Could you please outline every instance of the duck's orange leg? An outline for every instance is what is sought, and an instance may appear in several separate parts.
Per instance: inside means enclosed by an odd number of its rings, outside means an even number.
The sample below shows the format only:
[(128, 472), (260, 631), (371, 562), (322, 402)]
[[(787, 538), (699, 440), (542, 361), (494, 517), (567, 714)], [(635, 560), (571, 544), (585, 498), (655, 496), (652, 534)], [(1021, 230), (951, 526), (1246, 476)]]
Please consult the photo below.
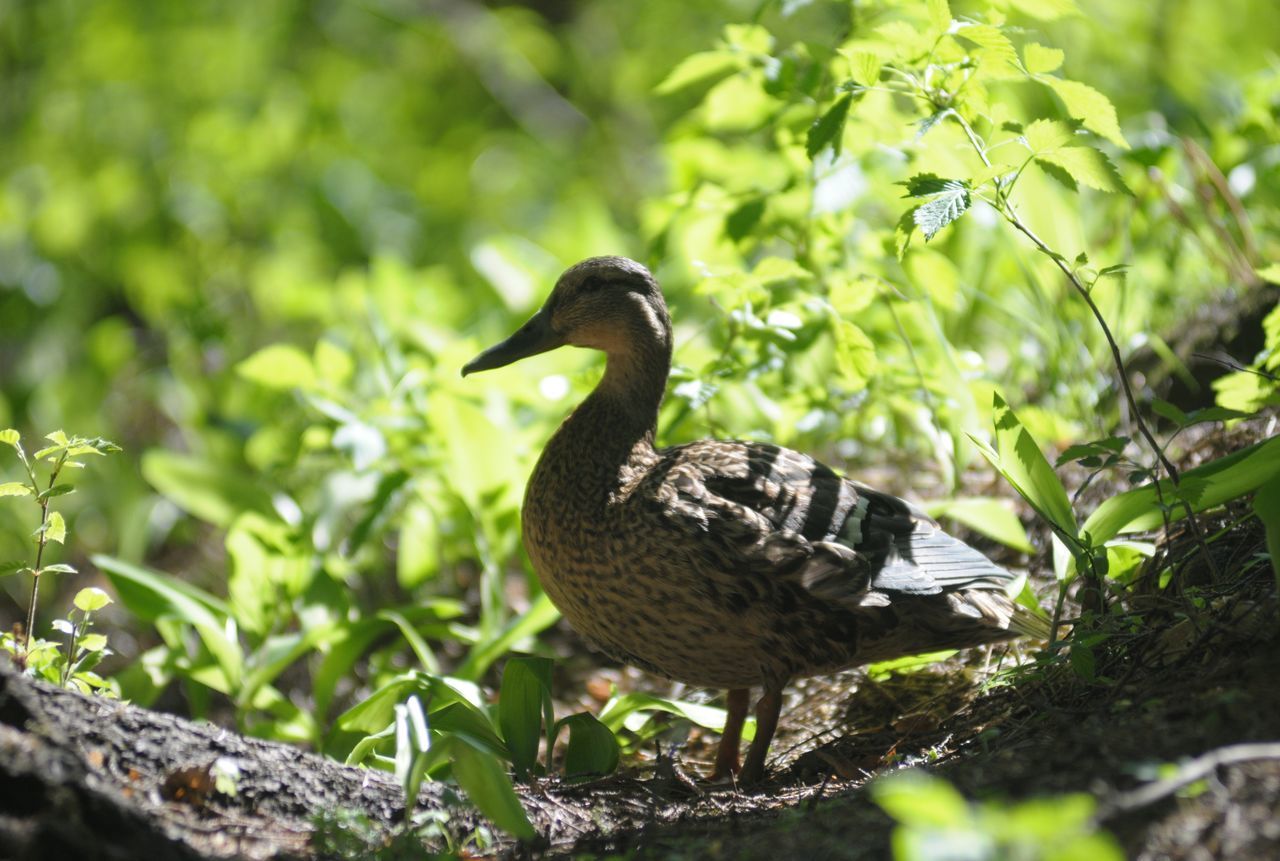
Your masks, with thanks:
[(727, 696), (727, 713), (725, 726), (722, 735), (711, 780), (723, 779), (738, 772), (740, 767), (739, 754), (742, 730), (749, 706), (749, 688), (729, 689)]
[(756, 713), (757, 722), (754, 739), (749, 747), (745, 763), (740, 773), (740, 783), (745, 784), (755, 783), (763, 779), (765, 759), (773, 736), (776, 730), (782, 703), (782, 687), (775, 688), (767, 687), (757, 704)]

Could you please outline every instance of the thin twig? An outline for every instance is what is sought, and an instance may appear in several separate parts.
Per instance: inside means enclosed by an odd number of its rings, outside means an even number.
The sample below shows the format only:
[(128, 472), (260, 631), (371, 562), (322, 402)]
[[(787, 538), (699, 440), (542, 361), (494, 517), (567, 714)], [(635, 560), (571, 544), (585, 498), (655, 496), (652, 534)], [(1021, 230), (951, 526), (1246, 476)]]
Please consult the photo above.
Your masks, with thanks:
[(1175, 793), (1184, 787), (1208, 776), (1220, 766), (1238, 764), (1255, 760), (1280, 759), (1280, 741), (1231, 745), (1213, 750), (1181, 765), (1175, 774), (1130, 791), (1118, 793), (1102, 803), (1094, 819), (1104, 821), (1117, 815), (1135, 810), (1157, 802)]

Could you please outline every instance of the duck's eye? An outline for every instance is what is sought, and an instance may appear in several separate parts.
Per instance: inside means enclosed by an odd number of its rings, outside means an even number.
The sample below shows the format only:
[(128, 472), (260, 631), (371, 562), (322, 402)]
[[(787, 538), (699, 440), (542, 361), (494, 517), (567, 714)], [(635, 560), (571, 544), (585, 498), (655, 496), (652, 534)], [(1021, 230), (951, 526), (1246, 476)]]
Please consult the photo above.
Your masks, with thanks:
[(597, 275), (592, 275), (583, 280), (580, 285), (580, 292), (587, 293), (596, 292), (605, 286), (606, 282), (603, 278)]

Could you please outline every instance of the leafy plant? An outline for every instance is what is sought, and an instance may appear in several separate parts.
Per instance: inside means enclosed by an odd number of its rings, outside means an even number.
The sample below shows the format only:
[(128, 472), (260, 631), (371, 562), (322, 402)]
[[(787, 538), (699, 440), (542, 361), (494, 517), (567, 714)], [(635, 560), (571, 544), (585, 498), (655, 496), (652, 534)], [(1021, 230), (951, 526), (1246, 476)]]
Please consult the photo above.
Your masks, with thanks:
[(946, 781), (919, 770), (908, 770), (878, 780), (871, 786), (873, 800), (897, 822), (892, 838), (893, 857), (898, 861), (948, 861), (961, 858), (976, 861), (1016, 858), (1028, 861), (1053, 861), (1057, 859), (1095, 859), (1099, 861), (1119, 861), (1125, 856), (1115, 839), (1095, 823), (1096, 801), (1088, 795), (1076, 794), (1014, 802), (987, 801), (977, 804), (968, 801)]
[[(45, 550), (50, 541), (62, 545), (67, 538), (67, 526), (63, 515), (51, 507), (51, 500), (75, 490), (71, 482), (58, 481), (64, 469), (83, 469), (86, 463), (77, 459), (90, 455), (101, 456), (121, 450), (115, 444), (100, 438), (68, 437), (61, 429), (48, 434), (45, 439), (52, 443), (28, 455), (22, 444), (19, 432), (14, 429), (0, 430), (0, 442), (12, 448), (26, 474), (26, 480), (0, 483), (0, 496), (31, 497), (40, 510), (39, 524), (32, 534), (36, 545), (34, 561), (30, 566), (23, 561), (6, 563), (0, 574), (31, 575), (31, 588), (21, 646), (15, 654), (19, 664), (25, 666), (33, 649), (32, 636), (35, 626), (40, 578), (46, 574), (75, 574), (77, 569), (67, 563), (45, 563)], [(76, 606), (85, 613), (84, 624), (88, 623), (88, 613), (102, 606), (95, 594), (83, 589), (76, 597)], [(78, 664), (73, 634), (61, 683), (66, 685)], [(96, 637), (90, 641), (97, 649), (85, 649), (87, 653), (102, 652), (106, 639), (99, 641)], [(36, 649), (43, 648), (37, 640)], [(95, 605), (86, 608), (82, 603)], [(42, 467), (46, 476), (40, 474)]]

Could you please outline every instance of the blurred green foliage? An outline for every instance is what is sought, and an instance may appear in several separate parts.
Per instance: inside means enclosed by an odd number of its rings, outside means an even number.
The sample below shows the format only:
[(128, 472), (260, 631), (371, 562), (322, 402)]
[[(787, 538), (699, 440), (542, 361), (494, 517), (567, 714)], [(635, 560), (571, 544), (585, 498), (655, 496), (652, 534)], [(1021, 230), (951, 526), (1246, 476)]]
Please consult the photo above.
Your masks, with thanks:
[[(899, 486), (959, 491), (976, 453), (965, 433), (990, 438), (988, 403), (1002, 390), (1030, 435), (1054, 449), (1110, 436), (1119, 418), (1106, 341), (1049, 256), (1039, 255), (973, 191), (996, 181), (945, 108), (974, 119), (991, 150), (1016, 151), (1030, 130), (1066, 134), (1017, 179), (1021, 215), (1089, 284), (1126, 355), (1148, 346), (1163, 361), (1144, 382), (1187, 373), (1165, 342), (1205, 309), (1274, 283), (1280, 251), (1280, 69), (1272, 44), (1280, 9), (1266, 2), (1114, 4), (1091, 0), (912, 2), (662, 0), (641, 4), (562, 0), (525, 4), (384, 1), (235, 4), (0, 0), (0, 387), (0, 424), (33, 433), (62, 425), (110, 437), (128, 451), (87, 476), (65, 507), (76, 564), (92, 554), (121, 599), (95, 618), (112, 636), (123, 694), (146, 704), (178, 682), (189, 712), (235, 716), (243, 730), (309, 742), (341, 757), (392, 719), (353, 731), (333, 722), (344, 706), (405, 679), (494, 681), (490, 668), (512, 649), (551, 652), (533, 638), (557, 619), (519, 549), (518, 509), (524, 482), (545, 439), (597, 377), (599, 360), (563, 350), (464, 386), (460, 365), (531, 312), (563, 267), (589, 254), (628, 253), (656, 266), (677, 317), (677, 365), (660, 427), (665, 443), (716, 434), (777, 439), (853, 470), (870, 463), (900, 470)], [(1264, 354), (1238, 356), (1249, 391), (1223, 401), (1247, 411), (1276, 401), (1277, 316), (1271, 314)], [(23, 556), (34, 524), (0, 507), (0, 558)], [(1001, 518), (1000, 536), (1026, 550), (1026, 535)], [(66, 591), (41, 602), (50, 616), (65, 613)]]

